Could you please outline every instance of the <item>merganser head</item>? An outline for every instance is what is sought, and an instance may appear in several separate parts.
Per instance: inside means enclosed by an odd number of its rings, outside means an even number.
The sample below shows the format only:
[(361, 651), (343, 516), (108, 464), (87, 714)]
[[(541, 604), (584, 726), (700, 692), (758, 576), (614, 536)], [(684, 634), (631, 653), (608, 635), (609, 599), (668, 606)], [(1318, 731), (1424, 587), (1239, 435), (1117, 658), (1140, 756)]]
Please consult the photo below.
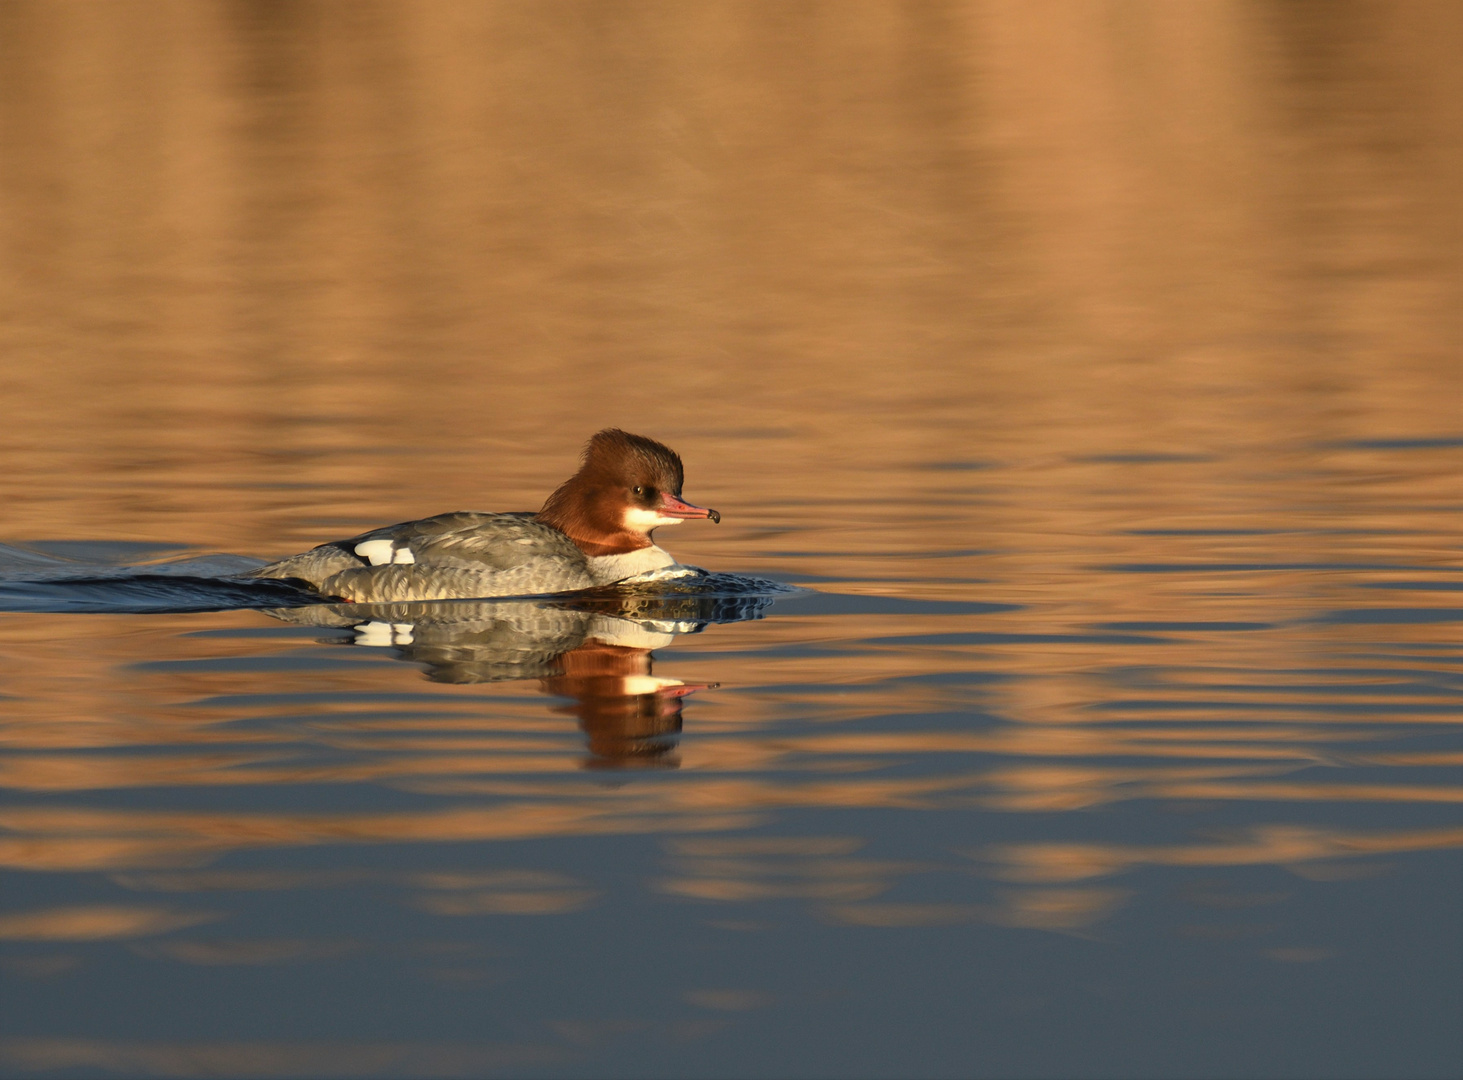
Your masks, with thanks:
[(536, 519), (565, 533), (590, 556), (618, 554), (651, 546), (650, 533), (656, 528), (690, 518), (708, 518), (719, 524), (719, 512), (681, 501), (684, 469), (678, 454), (661, 443), (616, 429), (605, 429), (594, 435), (586, 446), (579, 471), (550, 495)]

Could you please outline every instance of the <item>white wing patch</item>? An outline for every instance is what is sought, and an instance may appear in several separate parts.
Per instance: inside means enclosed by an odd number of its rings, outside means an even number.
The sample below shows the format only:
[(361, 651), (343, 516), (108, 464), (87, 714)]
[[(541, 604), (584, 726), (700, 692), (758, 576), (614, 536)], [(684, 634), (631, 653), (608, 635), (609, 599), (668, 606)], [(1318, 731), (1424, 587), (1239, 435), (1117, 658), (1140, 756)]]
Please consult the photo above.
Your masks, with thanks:
[(389, 539), (378, 539), (363, 542), (355, 546), (354, 550), (357, 555), (368, 560), (372, 566), (387, 565), (392, 562), (394, 551), (394, 542)]
[(354, 547), (354, 552), (359, 556), (366, 559), (373, 566), (396, 564), (414, 564), (415, 558), (407, 546), (397, 547), (396, 542), (390, 539), (377, 539), (363, 542)]

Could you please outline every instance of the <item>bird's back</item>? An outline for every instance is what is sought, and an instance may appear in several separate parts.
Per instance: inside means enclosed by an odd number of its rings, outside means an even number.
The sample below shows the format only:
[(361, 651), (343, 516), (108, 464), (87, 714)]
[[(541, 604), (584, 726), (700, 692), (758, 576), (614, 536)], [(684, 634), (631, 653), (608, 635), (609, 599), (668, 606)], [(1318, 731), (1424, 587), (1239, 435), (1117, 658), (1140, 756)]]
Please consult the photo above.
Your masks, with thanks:
[(343, 540), (332, 542), (257, 570), (253, 576), (302, 580), (324, 594), (358, 602), (376, 602), (532, 595), (574, 590), (594, 584), (585, 554), (563, 533), (534, 519), (533, 514), (456, 512), (383, 527)]

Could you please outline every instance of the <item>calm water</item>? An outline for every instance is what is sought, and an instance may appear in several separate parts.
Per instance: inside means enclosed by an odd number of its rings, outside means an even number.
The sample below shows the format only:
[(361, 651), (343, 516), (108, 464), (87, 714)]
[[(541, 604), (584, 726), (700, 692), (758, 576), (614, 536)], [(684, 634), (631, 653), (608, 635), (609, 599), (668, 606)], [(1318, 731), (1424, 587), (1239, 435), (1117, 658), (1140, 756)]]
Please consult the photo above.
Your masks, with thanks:
[[(0, 999), (0, 1071), (9, 1076), (1456, 1076), (1463, 1068), (1463, 786), (1463, 14), (1456, 5), (835, 4), (7, 4), (0, 7)], [(659, 535), (677, 557), (720, 574), (702, 595), (600, 596), (570, 604), (446, 604), (358, 613), (234, 591), (205, 580), (375, 525), (452, 509), (532, 509), (570, 471), (582, 440), (608, 424), (664, 439), (686, 458), (688, 498), (725, 514)]]

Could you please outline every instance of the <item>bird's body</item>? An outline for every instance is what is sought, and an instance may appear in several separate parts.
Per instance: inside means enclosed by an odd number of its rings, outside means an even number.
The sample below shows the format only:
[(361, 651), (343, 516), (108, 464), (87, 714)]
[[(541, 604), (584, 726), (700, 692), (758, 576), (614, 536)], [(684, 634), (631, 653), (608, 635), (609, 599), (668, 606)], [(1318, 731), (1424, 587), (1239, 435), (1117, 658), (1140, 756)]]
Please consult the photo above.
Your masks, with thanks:
[(297, 580), (326, 596), (359, 603), (539, 595), (572, 591), (658, 573), (673, 573), (677, 562), (650, 539), (652, 530), (693, 516), (719, 520), (719, 513), (680, 501), (683, 472), (679, 457), (662, 443), (609, 428), (590, 439), (580, 470), (553, 493), (538, 514), (456, 512), (388, 526), (326, 544), (256, 570), (253, 576)]

